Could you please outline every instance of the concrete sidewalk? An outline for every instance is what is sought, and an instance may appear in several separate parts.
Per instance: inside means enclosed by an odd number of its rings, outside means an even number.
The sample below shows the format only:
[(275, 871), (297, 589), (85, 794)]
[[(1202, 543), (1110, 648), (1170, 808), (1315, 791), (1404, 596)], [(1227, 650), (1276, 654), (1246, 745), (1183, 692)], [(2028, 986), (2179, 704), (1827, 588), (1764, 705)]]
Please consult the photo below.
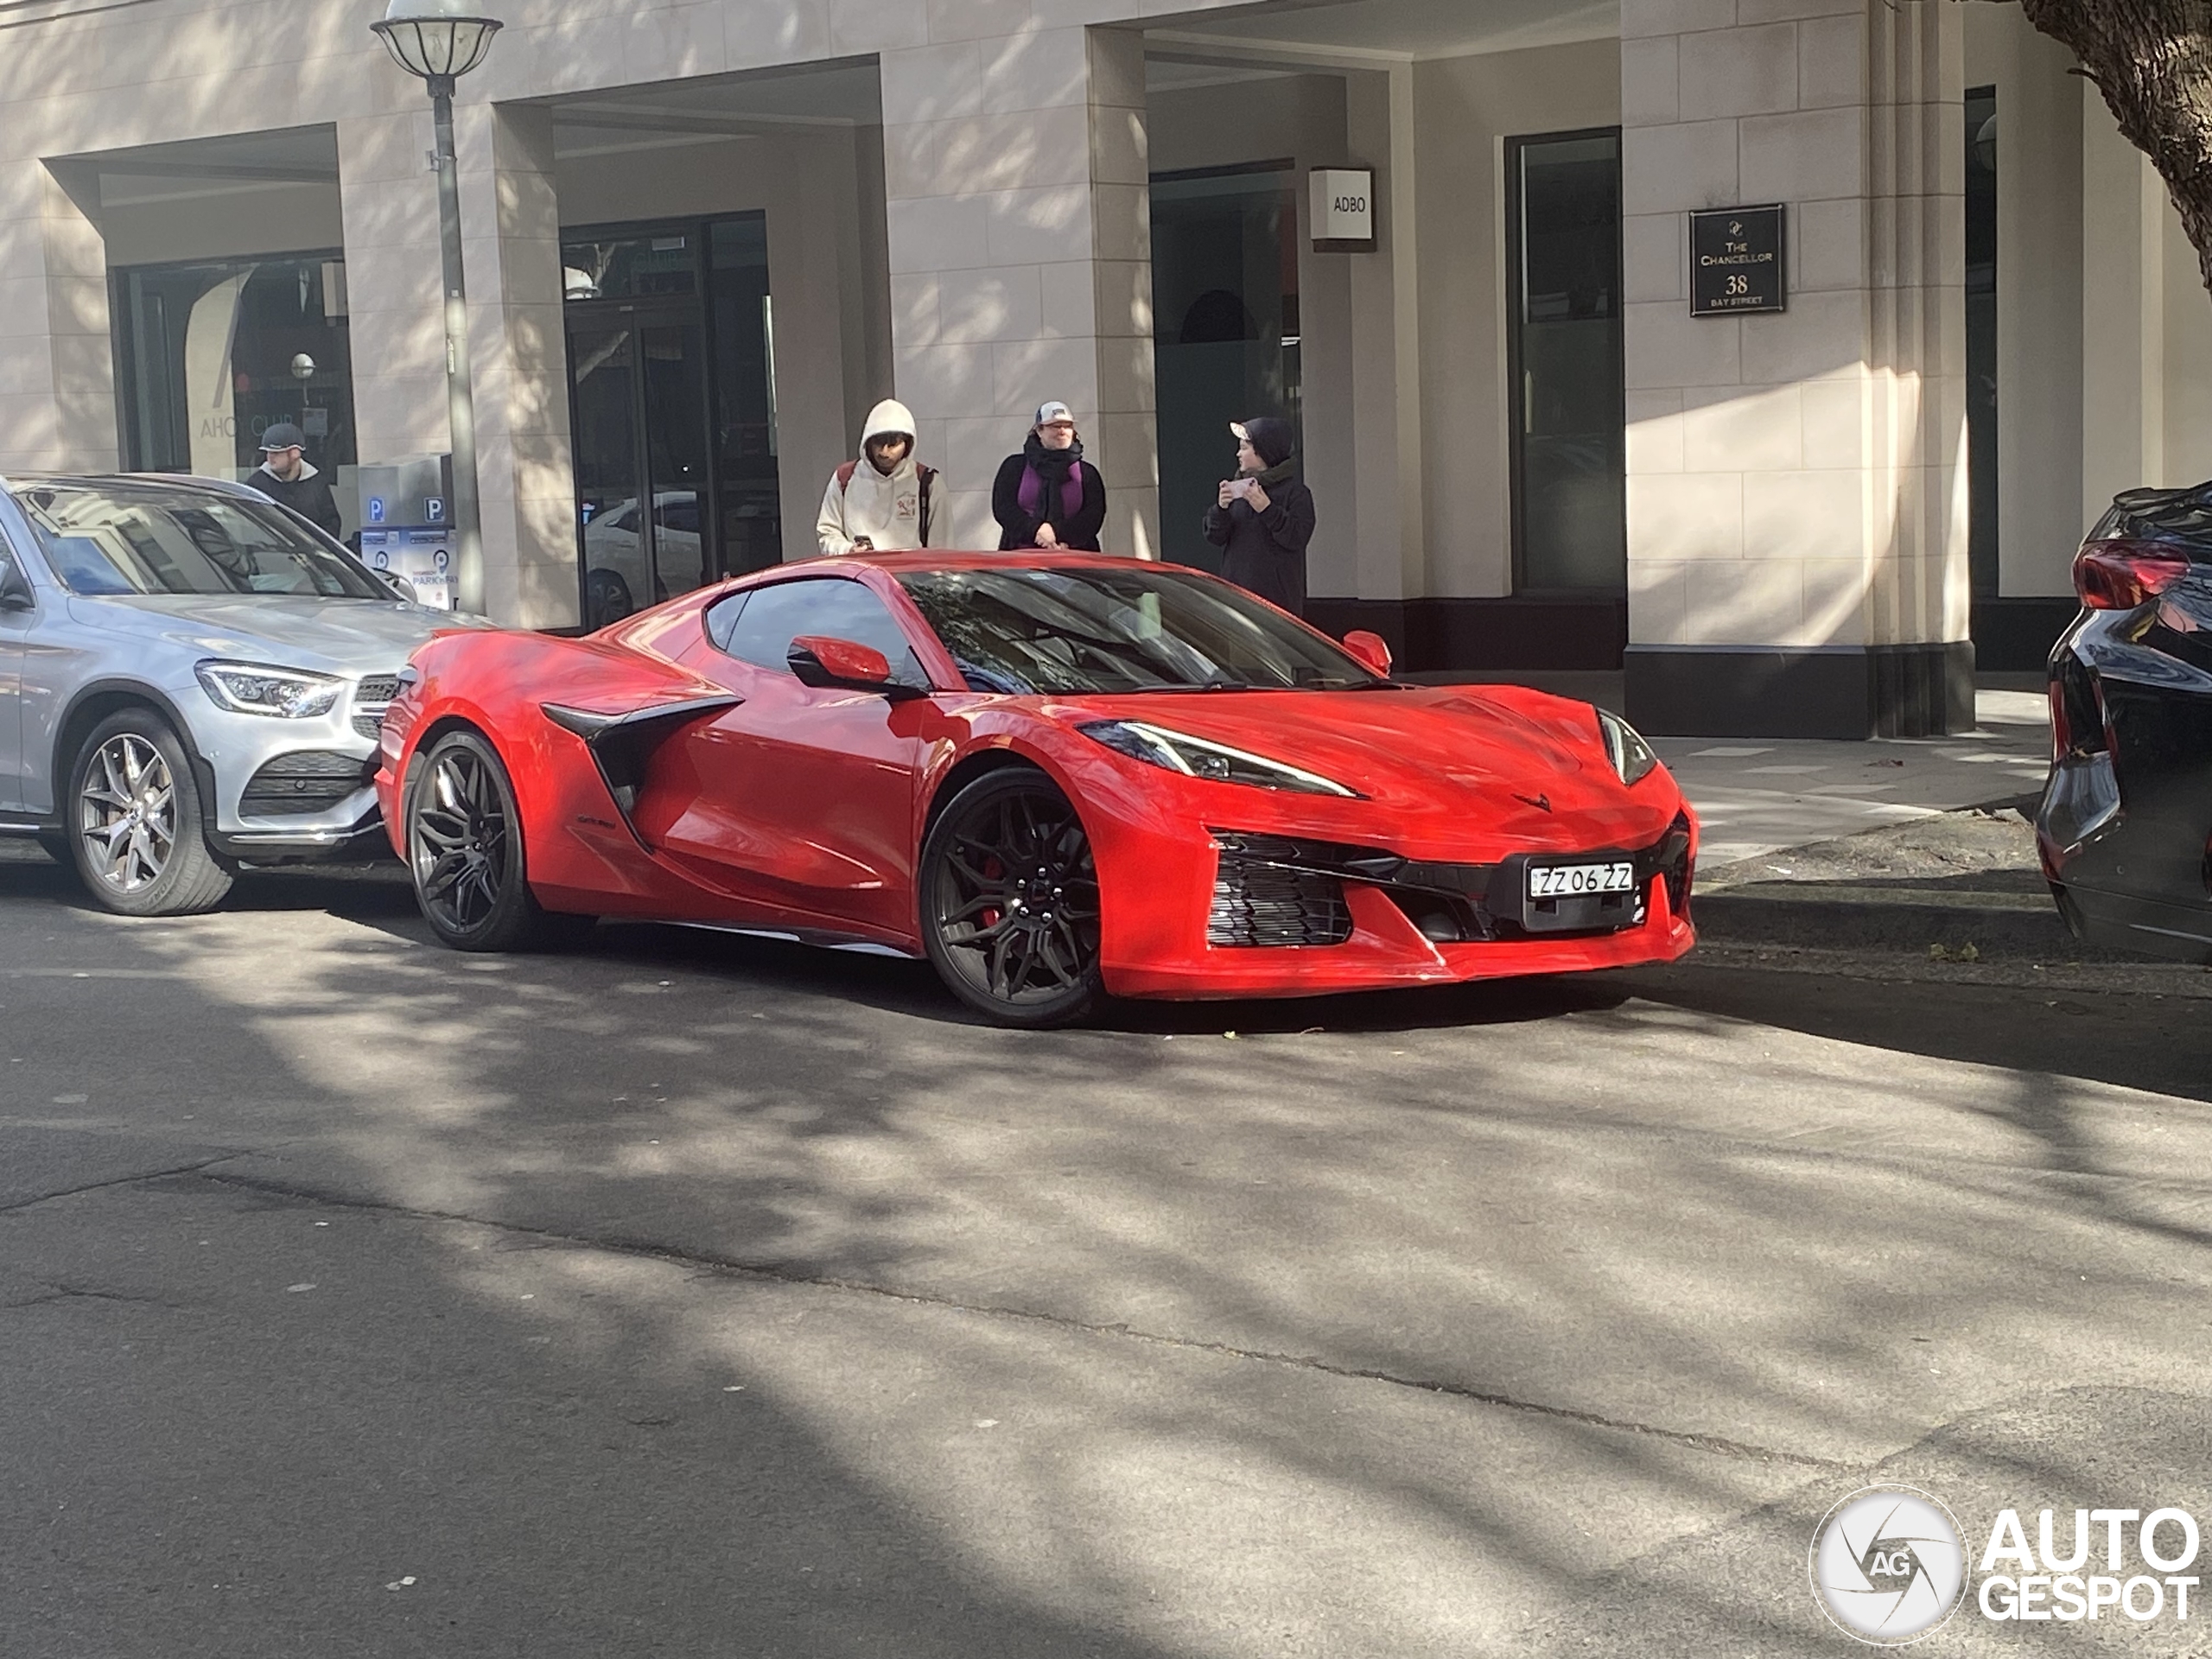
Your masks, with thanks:
[(2040, 791), (2050, 766), (2047, 709), (2040, 693), (1983, 689), (1977, 696), (1978, 729), (1968, 734), (1934, 739), (1875, 739), (1861, 742), (1657, 738), (1649, 740), (1696, 808), (1705, 829), (1700, 863), (1719, 866), (1783, 848), (1826, 841), (1968, 807), (2017, 799)]
[[(1649, 738), (1698, 812), (1705, 831), (1700, 865), (1714, 868), (1782, 849), (1823, 842), (1968, 807), (2012, 800), (2040, 791), (2050, 764), (2047, 706), (2033, 676), (2002, 676), (1977, 692), (1977, 730), (1960, 736), (1927, 739), (1877, 739), (1857, 742), (1777, 739)], [(1618, 711), (1622, 677), (1618, 671), (1412, 675), (1426, 683), (1524, 683)]]

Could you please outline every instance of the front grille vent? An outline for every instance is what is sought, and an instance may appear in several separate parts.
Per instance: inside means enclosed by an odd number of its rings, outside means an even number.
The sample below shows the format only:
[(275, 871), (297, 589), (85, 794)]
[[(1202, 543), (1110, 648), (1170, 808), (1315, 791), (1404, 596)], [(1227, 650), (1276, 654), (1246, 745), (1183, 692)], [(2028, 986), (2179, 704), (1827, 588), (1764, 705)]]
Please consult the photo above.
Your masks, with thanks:
[(1349, 940), (1353, 928), (1342, 884), (1336, 877), (1313, 870), (1289, 868), (1274, 861), (1296, 858), (1300, 851), (1295, 843), (1271, 836), (1243, 834), (1217, 837), (1221, 848), (1208, 918), (1207, 943), (1216, 947), (1271, 947), (1335, 945)]
[(328, 751), (301, 751), (273, 759), (258, 770), (247, 783), (240, 802), (240, 811), (246, 816), (296, 816), (319, 813), (331, 810), (373, 779), (375, 761)]
[(368, 676), (358, 683), (354, 694), (351, 725), (357, 734), (374, 741), (379, 740), (385, 706), (400, 693), (401, 681), (397, 675)]

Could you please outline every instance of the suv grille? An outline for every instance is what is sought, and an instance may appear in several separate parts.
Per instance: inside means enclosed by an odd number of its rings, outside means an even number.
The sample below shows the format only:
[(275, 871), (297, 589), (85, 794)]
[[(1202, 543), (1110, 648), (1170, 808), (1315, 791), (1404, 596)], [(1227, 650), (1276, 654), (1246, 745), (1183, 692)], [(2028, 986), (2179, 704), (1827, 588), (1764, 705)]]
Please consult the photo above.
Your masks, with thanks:
[(397, 675), (380, 675), (365, 677), (359, 683), (354, 693), (351, 726), (358, 734), (372, 741), (378, 740), (385, 706), (400, 692), (401, 682)]
[(308, 815), (330, 810), (373, 779), (376, 761), (327, 751), (303, 751), (277, 757), (262, 766), (247, 783), (240, 802), (241, 813), (250, 816)]
[(1216, 836), (1222, 849), (1208, 917), (1207, 942), (1211, 946), (1269, 947), (1338, 944), (1351, 938), (1351, 923), (1341, 882), (1336, 877), (1313, 870), (1286, 868), (1277, 861), (1299, 855), (1297, 844), (1274, 837), (1242, 833)]

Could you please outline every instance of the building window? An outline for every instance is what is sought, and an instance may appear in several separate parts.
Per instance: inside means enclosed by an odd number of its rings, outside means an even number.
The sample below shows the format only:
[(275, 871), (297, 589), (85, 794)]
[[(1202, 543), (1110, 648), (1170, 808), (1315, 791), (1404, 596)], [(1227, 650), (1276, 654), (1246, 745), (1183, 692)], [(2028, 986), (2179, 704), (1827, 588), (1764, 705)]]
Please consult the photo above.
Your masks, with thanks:
[(1967, 90), (1965, 95), (1965, 298), (1969, 485), (1969, 560), (1972, 591), (1976, 597), (1995, 597), (1999, 592), (1999, 498), (1997, 92), (1993, 86)]
[(703, 583), (780, 561), (782, 543), (766, 214), (757, 212), (711, 220), (564, 231), (563, 253), (584, 620), (593, 628)]
[(1162, 556), (1217, 570), (1221, 551), (1205, 540), (1201, 526), (1221, 480), (1235, 473), (1236, 441), (1227, 430), (1231, 421), (1272, 415), (1300, 423), (1300, 383), (1296, 175), (1290, 162), (1154, 175), (1151, 188), (1155, 373)]
[(1506, 156), (1509, 215), (1509, 371), (1512, 392), (1513, 518), (1516, 591), (1620, 591), (1625, 588), (1624, 428), (1621, 270), (1620, 139), (1617, 129), (1509, 140)]
[[(356, 454), (344, 263), (331, 251), (245, 260), (118, 269), (112, 276), (120, 373), (118, 385), (125, 462), (132, 470), (180, 472), (237, 479), (258, 466), (260, 435), (271, 424), (289, 422), (302, 428), (308, 461), (327, 472), (354, 466)], [(340, 490), (342, 510), (351, 492)]]

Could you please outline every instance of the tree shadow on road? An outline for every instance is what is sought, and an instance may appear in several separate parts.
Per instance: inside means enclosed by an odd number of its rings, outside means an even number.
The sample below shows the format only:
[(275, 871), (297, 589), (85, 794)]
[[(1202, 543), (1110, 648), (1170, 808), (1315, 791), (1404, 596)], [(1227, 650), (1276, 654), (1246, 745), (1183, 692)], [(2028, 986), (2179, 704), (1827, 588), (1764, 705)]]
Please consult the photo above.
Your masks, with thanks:
[(1704, 965), (1694, 958), (1680, 965), (1627, 970), (1607, 976), (1618, 988), (1659, 1003), (1886, 1050), (2061, 1077), (2076, 1077), (2212, 1103), (2212, 1027), (2204, 1001), (2128, 990), (2109, 993), (1858, 977)]

